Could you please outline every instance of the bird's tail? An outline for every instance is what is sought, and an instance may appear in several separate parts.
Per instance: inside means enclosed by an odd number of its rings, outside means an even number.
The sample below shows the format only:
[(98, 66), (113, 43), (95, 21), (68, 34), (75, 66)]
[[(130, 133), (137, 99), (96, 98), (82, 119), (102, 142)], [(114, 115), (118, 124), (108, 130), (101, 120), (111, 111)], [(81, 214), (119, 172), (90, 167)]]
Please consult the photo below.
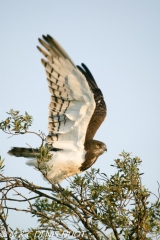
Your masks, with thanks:
[(14, 147), (9, 151), (8, 150), (8, 154), (12, 156), (20, 157), (31, 158), (37, 158), (35, 157), (40, 155), (40, 153), (39, 149), (26, 148)]

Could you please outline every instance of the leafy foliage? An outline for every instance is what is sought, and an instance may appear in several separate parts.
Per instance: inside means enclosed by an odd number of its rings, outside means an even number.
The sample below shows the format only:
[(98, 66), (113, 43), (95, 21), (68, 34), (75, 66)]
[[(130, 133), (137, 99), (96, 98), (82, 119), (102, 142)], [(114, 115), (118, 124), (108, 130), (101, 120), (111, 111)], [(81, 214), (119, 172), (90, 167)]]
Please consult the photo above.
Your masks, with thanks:
[[(154, 204), (149, 202), (149, 197), (151, 193), (142, 185), (140, 176), (141, 174), (138, 167), (141, 162), (141, 160), (137, 157), (132, 158), (129, 153), (122, 152), (121, 159), (116, 159), (114, 167), (117, 167), (117, 172), (109, 178), (104, 174), (99, 173), (99, 170), (91, 169), (91, 171), (85, 173), (84, 177), (78, 176), (74, 177), (74, 180), (70, 182), (70, 189), (63, 189), (61, 193), (56, 195), (63, 204), (55, 201), (50, 201), (46, 198), (40, 199), (39, 197), (33, 205), (37, 211), (41, 211), (44, 215), (49, 217), (48, 219), (43, 217), (38, 217), (41, 227), (48, 227), (55, 224), (56, 221), (65, 221), (67, 216), (67, 222), (71, 217), (76, 222), (80, 222), (89, 230), (84, 233), (88, 235), (90, 230), (94, 236), (94, 231), (99, 234), (97, 236), (105, 237), (101, 232), (103, 228), (103, 233), (111, 228), (114, 234), (114, 239), (120, 239), (120, 235), (125, 239), (151, 239), (148, 233), (153, 233), (155, 234), (160, 232), (160, 207), (159, 198)], [(80, 231), (82, 227), (77, 227), (78, 231)], [(60, 230), (60, 226), (56, 227)]]
[[(13, 230), (7, 225), (7, 218), (10, 210), (19, 211), (30, 213), (32, 217), (37, 217), (39, 225), (36, 229), (30, 229), (26, 232), (28, 240), (35, 239), (50, 239), (50, 236), (65, 239), (104, 239), (121, 240), (119, 239), (134, 240), (153, 239), (160, 236), (160, 197), (153, 194), (142, 184), (141, 173), (139, 168), (141, 163), (141, 159), (123, 151), (111, 166), (115, 168), (115, 173), (109, 177), (104, 173), (100, 173), (100, 171), (93, 168), (85, 172), (84, 176), (79, 175), (75, 175), (72, 179), (68, 179), (69, 187), (63, 189), (60, 184), (53, 185), (49, 188), (34, 185), (26, 180), (18, 177), (5, 177), (2, 172), (0, 175), (0, 182), (4, 185), (1, 189), (2, 196), (1, 201), (0, 227), (6, 234), (5, 238), (11, 239), (11, 232), (13, 235)], [(1, 130), (6, 131), (15, 131), (21, 133), (27, 133), (29, 125), (31, 124), (32, 117), (27, 114), (26, 119), (13, 111), (9, 120), (0, 122)], [(40, 155), (36, 156), (38, 165), (38, 169), (42, 172), (43, 176), (47, 179), (47, 173), (50, 169), (45, 168), (45, 163), (51, 159), (50, 150), (43, 145), (45, 140), (42, 135), (36, 134), (43, 139), (40, 148)], [(15, 201), (20, 202), (26, 202), (28, 207), (20, 209), (21, 208), (10, 207), (10, 201), (13, 207)], [(29, 198), (16, 189), (17, 187), (29, 190), (34, 196)], [(22, 232), (17, 228), (15, 234), (18, 240), (22, 236)], [(150, 201), (150, 195), (156, 196), (155, 202)], [(3, 160), (0, 159), (0, 167), (3, 171)], [(10, 193), (15, 194), (12, 198)], [(8, 127), (10, 123), (13, 127)], [(20, 122), (19, 126), (16, 120)], [(17, 129), (14, 125), (18, 125)], [(27, 127), (24, 127), (25, 122)]]
[[(1, 176), (1, 182), (10, 182), (10, 184), (3, 189), (3, 191), (5, 198), (2, 200), (9, 201), (14, 199), (8, 199), (6, 193), (18, 187), (23, 187), (35, 193), (35, 202), (33, 203), (26, 197), (19, 193), (23, 200), (16, 200), (19, 201), (28, 201), (30, 208), (22, 211), (30, 212), (33, 216), (37, 216), (39, 224), (38, 232), (44, 228), (48, 235), (52, 231), (58, 234), (62, 234), (66, 229), (71, 236), (76, 232), (82, 233), (75, 239), (153, 239), (153, 236), (160, 233), (160, 207), (159, 196), (154, 204), (149, 201), (151, 193), (141, 184), (141, 175), (139, 168), (141, 161), (138, 157), (133, 157), (133, 159), (129, 153), (122, 152), (119, 158), (115, 160), (115, 164), (113, 165), (117, 170), (117, 172), (109, 178), (104, 174), (93, 168), (83, 176), (75, 175), (73, 180), (69, 180), (69, 187), (65, 189), (58, 184), (56, 185), (52, 185), (52, 188), (45, 188), (36, 186), (26, 180), (18, 178), (6, 178)], [(32, 229), (32, 232), (30, 229), (30, 235), (35, 234), (36, 229)], [(6, 204), (3, 209), (11, 209)], [(107, 230), (112, 231), (109, 237), (107, 233)], [(44, 193), (42, 190), (48, 191), (48, 194)], [(15, 210), (21, 210), (19, 209), (11, 208)]]
[(19, 114), (19, 111), (15, 111), (12, 109), (6, 114), (10, 115), (9, 116), (6, 120), (1, 122), (0, 125), (0, 129), (7, 133), (12, 134), (22, 134), (26, 133), (28, 129), (32, 124), (33, 119), (26, 111), (24, 116)]

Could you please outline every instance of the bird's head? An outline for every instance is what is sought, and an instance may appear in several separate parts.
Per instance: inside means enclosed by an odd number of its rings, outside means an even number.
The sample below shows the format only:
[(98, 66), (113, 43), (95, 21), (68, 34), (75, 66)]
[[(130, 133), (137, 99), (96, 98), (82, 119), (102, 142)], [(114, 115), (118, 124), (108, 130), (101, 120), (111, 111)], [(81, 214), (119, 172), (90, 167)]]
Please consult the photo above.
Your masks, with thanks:
[(104, 153), (104, 152), (108, 150), (107, 149), (106, 145), (102, 142), (97, 140), (93, 140), (94, 139), (90, 140), (87, 140), (85, 143), (85, 149), (86, 151), (90, 151), (90, 150), (94, 152), (98, 155), (100, 155)]

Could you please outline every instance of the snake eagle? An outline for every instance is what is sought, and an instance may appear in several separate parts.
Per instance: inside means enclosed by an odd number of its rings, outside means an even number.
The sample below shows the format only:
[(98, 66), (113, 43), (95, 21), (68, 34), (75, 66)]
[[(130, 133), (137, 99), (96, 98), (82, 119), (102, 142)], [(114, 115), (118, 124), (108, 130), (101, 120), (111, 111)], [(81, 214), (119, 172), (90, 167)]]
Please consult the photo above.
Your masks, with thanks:
[[(92, 139), (106, 116), (106, 105), (101, 91), (98, 87), (89, 69), (83, 64), (77, 67), (65, 51), (58, 43), (55, 39), (48, 35), (43, 37), (43, 39), (38, 39), (43, 48), (38, 46), (39, 51), (46, 57), (41, 60), (46, 72), (47, 80), (50, 92), (51, 98), (49, 106), (49, 110), (48, 125), (49, 133), (45, 140), (50, 147), (50, 152), (52, 155), (52, 159), (46, 164), (52, 168), (47, 174), (47, 178), (53, 183), (59, 182), (70, 176), (81, 172), (91, 167), (100, 155), (107, 151), (106, 145), (102, 142)], [(40, 154), (37, 149), (13, 147), (8, 153), (17, 157), (33, 158), (26, 163), (32, 166), (37, 166), (36, 155)]]

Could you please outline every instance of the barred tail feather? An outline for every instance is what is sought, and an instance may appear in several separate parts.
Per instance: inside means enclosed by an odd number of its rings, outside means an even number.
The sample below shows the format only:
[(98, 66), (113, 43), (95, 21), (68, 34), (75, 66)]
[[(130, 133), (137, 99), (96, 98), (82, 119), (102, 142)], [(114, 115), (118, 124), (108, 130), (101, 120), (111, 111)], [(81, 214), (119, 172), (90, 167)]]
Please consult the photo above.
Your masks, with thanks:
[(8, 154), (12, 156), (20, 157), (31, 158), (36, 158), (36, 156), (40, 155), (39, 150), (39, 149), (26, 148), (14, 147), (9, 151), (8, 150)]

